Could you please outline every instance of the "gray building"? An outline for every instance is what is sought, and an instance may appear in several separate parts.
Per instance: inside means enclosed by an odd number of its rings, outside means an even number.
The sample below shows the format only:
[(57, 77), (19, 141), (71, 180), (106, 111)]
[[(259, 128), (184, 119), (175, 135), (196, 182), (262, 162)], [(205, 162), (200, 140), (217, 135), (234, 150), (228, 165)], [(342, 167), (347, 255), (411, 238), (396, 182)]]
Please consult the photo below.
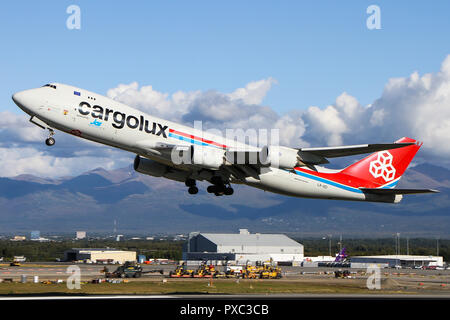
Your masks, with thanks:
[(256, 233), (252, 234), (246, 229), (240, 229), (239, 234), (194, 233), (191, 233), (189, 238), (183, 247), (183, 260), (222, 260), (235, 261), (239, 264), (244, 264), (248, 262), (264, 261), (285, 262), (302, 262), (304, 255), (303, 245), (282, 234), (266, 234)]
[(406, 255), (382, 255), (378, 256), (353, 256), (350, 258), (351, 266), (354, 267), (365, 267), (371, 264), (378, 264), (382, 267), (404, 267), (408, 268), (425, 266), (423, 267), (442, 267), (444, 264), (442, 256), (428, 256)]

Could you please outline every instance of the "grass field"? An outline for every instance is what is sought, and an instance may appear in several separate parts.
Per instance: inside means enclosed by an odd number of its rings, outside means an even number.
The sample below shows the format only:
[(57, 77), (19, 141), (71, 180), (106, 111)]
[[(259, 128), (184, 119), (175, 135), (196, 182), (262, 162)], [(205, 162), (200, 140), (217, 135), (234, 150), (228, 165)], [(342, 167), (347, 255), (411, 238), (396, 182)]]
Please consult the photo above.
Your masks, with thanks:
[(359, 283), (325, 283), (303, 282), (256, 280), (242, 280), (238, 282), (234, 281), (215, 280), (211, 286), (208, 280), (202, 281), (196, 280), (170, 281), (165, 282), (159, 281), (139, 281), (116, 283), (101, 283), (97, 284), (91, 283), (81, 284), (81, 289), (77, 289), (69, 290), (65, 283), (56, 284), (28, 283), (0, 283), (0, 295), (55, 294), (274, 294), (278, 293), (333, 294), (394, 293), (405, 293), (390, 289), (384, 290), (370, 291)]

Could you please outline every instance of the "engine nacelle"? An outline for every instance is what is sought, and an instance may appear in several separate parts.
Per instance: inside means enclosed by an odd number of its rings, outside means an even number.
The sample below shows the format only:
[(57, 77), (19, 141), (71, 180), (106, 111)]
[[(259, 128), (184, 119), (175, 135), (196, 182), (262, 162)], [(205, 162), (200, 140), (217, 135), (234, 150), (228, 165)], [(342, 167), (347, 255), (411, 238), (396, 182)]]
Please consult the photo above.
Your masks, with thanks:
[(268, 146), (263, 147), (260, 153), (261, 161), (269, 164), (273, 167), (277, 167), (285, 169), (292, 169), (300, 164), (300, 160), (298, 150), (291, 148), (280, 146)]
[(145, 158), (143, 158), (138, 155), (135, 157), (134, 164), (134, 170), (140, 173), (141, 173), (157, 177), (162, 177), (166, 173), (167, 173), (169, 167), (165, 165), (155, 161)]
[(212, 169), (219, 169), (220, 166), (224, 164), (224, 159), (225, 151), (222, 149), (213, 148), (209, 147), (195, 146), (179, 146), (172, 149), (171, 160), (174, 164), (180, 165), (182, 164), (193, 165), (197, 165)]
[(193, 164), (202, 166), (213, 169), (217, 169), (224, 164), (224, 160), (225, 150), (221, 149), (206, 147), (199, 147), (193, 146), (192, 160)]
[(150, 175), (156, 177), (164, 177), (173, 180), (182, 182), (186, 181), (190, 174), (189, 172), (181, 170), (176, 169), (153, 160), (141, 157), (137, 155), (134, 161), (134, 167), (135, 171), (143, 174)]

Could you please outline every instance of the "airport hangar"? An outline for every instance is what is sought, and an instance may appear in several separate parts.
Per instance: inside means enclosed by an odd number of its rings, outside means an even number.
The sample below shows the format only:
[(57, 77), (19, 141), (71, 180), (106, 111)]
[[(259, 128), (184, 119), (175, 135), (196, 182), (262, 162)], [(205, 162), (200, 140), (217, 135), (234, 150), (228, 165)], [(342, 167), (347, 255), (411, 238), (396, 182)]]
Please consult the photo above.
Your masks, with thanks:
[(72, 248), (74, 249), (64, 251), (64, 261), (80, 261), (96, 263), (118, 263), (122, 264), (128, 261), (132, 262), (136, 261), (136, 251), (126, 251), (118, 250), (111, 248), (101, 248), (97, 249), (93, 248)]
[(444, 265), (443, 256), (429, 256), (407, 255), (381, 255), (379, 256), (354, 256), (350, 257), (351, 266), (354, 267), (364, 266), (365, 267), (370, 264), (377, 264), (382, 265), (386, 267), (393, 267), (400, 266), (404, 268), (407, 267), (419, 267), (423, 266), (428, 267), (430, 266), (441, 267)]
[(246, 229), (241, 229), (238, 234), (191, 233), (188, 240), (183, 247), (183, 260), (188, 261), (196, 260), (199, 261), (234, 261), (238, 264), (254, 263), (259, 262), (270, 261), (282, 264), (287, 264), (298, 265), (304, 260), (304, 249), (303, 245), (282, 234), (264, 234), (256, 233), (252, 234)]

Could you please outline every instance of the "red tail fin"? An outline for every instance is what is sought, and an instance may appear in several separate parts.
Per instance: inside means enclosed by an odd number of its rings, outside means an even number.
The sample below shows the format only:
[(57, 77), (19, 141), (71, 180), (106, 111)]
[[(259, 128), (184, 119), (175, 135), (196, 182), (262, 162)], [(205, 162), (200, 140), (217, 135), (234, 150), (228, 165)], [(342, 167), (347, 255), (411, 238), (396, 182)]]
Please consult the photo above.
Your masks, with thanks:
[(394, 187), (399, 178), (402, 176), (405, 171), (422, 144), (411, 138), (404, 137), (395, 142), (398, 143), (406, 143), (411, 142), (415, 144), (400, 148), (376, 152), (348, 167), (341, 172), (368, 181), (368, 187), (379, 186), (387, 186)]

